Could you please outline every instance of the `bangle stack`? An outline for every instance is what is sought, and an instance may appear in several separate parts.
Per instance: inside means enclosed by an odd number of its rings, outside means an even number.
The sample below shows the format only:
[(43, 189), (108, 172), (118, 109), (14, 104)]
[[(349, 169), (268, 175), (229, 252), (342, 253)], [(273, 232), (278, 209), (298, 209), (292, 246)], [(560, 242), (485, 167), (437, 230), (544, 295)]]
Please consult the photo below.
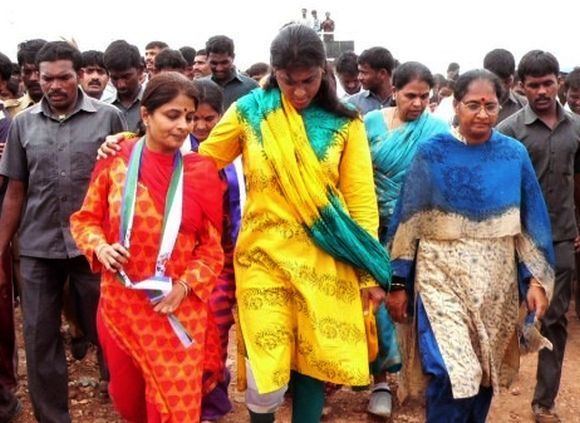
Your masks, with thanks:
[(185, 281), (181, 280), (177, 280), (177, 283), (183, 287), (185, 291), (185, 296), (187, 296), (190, 294), (191, 290), (191, 288)]
[(101, 261), (101, 257), (100, 257), (103, 250), (103, 249), (107, 247), (108, 245), (107, 243), (103, 243), (99, 245), (98, 245), (95, 250), (95, 253), (98, 260)]

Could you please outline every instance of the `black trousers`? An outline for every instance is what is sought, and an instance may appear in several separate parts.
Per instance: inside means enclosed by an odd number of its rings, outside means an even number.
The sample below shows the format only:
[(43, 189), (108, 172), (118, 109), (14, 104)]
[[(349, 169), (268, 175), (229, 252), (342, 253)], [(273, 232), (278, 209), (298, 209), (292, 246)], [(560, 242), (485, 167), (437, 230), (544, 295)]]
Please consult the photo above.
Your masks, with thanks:
[(532, 403), (548, 408), (553, 406), (559, 390), (564, 355), (567, 337), (567, 320), (566, 316), (571, 298), (575, 269), (575, 255), (573, 241), (563, 241), (554, 243), (556, 263), (556, 276), (553, 296), (546, 314), (542, 321), (542, 334), (553, 343), (553, 351), (545, 349), (539, 351), (537, 373), (537, 382)]
[(21, 256), (23, 327), (27, 362), (28, 386), (35, 416), (40, 422), (61, 423), (71, 421), (68, 409), (68, 373), (63, 340), (60, 332), (63, 303), (63, 289), (66, 279), (70, 281), (71, 293), (81, 328), (89, 341), (97, 345), (96, 314), (99, 297), (100, 276), (91, 272), (87, 260), (82, 256), (69, 259), (49, 259)]

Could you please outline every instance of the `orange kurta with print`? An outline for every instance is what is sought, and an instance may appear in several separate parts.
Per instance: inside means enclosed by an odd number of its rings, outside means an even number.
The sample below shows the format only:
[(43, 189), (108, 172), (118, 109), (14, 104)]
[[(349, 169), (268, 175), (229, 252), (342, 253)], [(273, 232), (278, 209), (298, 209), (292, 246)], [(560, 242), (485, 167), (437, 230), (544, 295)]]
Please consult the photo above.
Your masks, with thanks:
[[(131, 355), (141, 368), (146, 384), (146, 398), (161, 412), (164, 421), (199, 421), (202, 391), (211, 390), (221, 375), (220, 347), (217, 329), (208, 310), (208, 299), (223, 264), (223, 254), (220, 244), (220, 231), (216, 229), (221, 221), (221, 207), (222, 187), (212, 162), (195, 155), (184, 158), (184, 217), (172, 255), (167, 264), (166, 274), (174, 280), (183, 279), (192, 289), (192, 293), (186, 297), (174, 314), (193, 339), (193, 345), (186, 349), (173, 331), (166, 316), (154, 312), (153, 307), (144, 292), (125, 288), (113, 272), (103, 272), (99, 310), (104, 323), (114, 336), (119, 345)], [(118, 241), (121, 205), (129, 152), (134, 143), (128, 143), (120, 155), (98, 163), (82, 208), (71, 217), (71, 228), (74, 238), (96, 272), (102, 268), (95, 255), (95, 248), (104, 242), (113, 243)], [(162, 234), (164, 204), (159, 204), (151, 186), (144, 184), (140, 178), (137, 194), (130, 249), (131, 258), (124, 268), (131, 281), (138, 282), (153, 275)], [(188, 213), (202, 213), (197, 216), (198, 227), (186, 224)], [(159, 166), (144, 156), (143, 166)], [(192, 189), (205, 191), (198, 195)]]

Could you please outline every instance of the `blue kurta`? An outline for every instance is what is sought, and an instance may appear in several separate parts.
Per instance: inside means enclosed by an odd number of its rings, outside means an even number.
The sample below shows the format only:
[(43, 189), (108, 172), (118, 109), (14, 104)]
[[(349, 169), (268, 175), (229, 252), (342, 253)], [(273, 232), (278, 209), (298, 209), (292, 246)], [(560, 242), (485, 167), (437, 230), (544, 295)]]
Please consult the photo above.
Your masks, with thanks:
[[(550, 297), (554, 281), (554, 256), (549, 218), (542, 194), (526, 150), (518, 141), (495, 132), (484, 144), (468, 145), (449, 132), (434, 137), (419, 146), (411, 165), (391, 222), (389, 233), (394, 275), (405, 279), (422, 303), (449, 377), (453, 398), (468, 398), (477, 395), (481, 386), (491, 386), (497, 391), (501, 381), (508, 381), (506, 361), (517, 348), (516, 325), (518, 314), (518, 278), (520, 282), (520, 295), (525, 294), (531, 276), (540, 281)], [(419, 346), (424, 366), (428, 352)]]

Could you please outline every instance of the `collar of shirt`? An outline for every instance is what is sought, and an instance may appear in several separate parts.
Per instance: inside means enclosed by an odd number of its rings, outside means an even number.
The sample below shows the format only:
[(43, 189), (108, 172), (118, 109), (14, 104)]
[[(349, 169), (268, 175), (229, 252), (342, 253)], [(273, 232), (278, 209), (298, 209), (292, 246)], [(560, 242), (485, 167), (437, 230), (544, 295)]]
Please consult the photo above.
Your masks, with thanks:
[(80, 88), (77, 90), (78, 95), (77, 100), (74, 108), (72, 112), (64, 116), (64, 118), (59, 118), (59, 115), (54, 114), (50, 108), (49, 104), (45, 97), (42, 98), (41, 102), (37, 105), (38, 107), (33, 108), (30, 113), (35, 114), (39, 114), (41, 113), (50, 118), (59, 121), (63, 121), (69, 118), (77, 113), (82, 110), (90, 113), (97, 112), (89, 97), (84, 94)]
[(364, 96), (367, 98), (372, 98), (379, 102), (382, 106), (386, 106), (390, 105), (392, 99), (392, 95), (388, 96), (384, 101), (380, 99), (380, 97), (371, 91), (369, 90), (365, 90), (365, 92)]
[(137, 95), (133, 100), (130, 106), (125, 108), (122, 104), (118, 97), (118, 93), (117, 92), (115, 98), (112, 104), (116, 106), (121, 106), (126, 109), (130, 109), (132, 107), (137, 103), (141, 104), (140, 103), (142, 99), (146, 84), (146, 82), (140, 85), (139, 91)]
[(13, 99), (5, 100), (4, 102), (6, 110), (9, 111), (13, 109), (17, 110), (18, 112), (26, 109), (31, 106), (35, 104), (35, 103), (29, 95), (30, 94), (26, 93), (18, 99)]
[[(540, 119), (529, 104), (524, 107), (524, 123), (527, 125), (532, 125), (535, 121)], [(565, 120), (568, 120), (568, 115), (559, 102), (557, 100), (556, 105), (556, 110), (558, 118), (558, 124)]]
[(503, 101), (502, 106), (509, 104), (519, 104), (518, 100), (514, 94), (512, 90), (509, 90), (507, 97), (506, 96), (504, 103)]
[(237, 68), (234, 67), (231, 75), (229, 79), (225, 81), (219, 82), (215, 80), (213, 74), (211, 76), (211, 80), (221, 86), (224, 86), (236, 79), (241, 82), (243, 82), (237, 69)]

